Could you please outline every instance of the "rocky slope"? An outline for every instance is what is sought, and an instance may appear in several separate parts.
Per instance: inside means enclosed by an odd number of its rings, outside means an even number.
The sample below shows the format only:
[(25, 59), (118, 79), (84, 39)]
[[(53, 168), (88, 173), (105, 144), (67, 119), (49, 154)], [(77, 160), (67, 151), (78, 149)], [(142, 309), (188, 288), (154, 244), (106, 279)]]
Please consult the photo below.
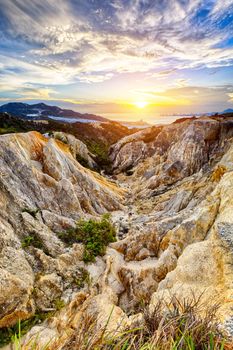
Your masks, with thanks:
[[(54, 299), (50, 292), (55, 288), (57, 296), (67, 288), (69, 278), (78, 271), (79, 265), (76, 260), (80, 255), (80, 247), (75, 246), (68, 251), (57, 237), (55, 233), (74, 225), (80, 217), (87, 217), (100, 214), (121, 208), (123, 191), (99, 175), (84, 168), (79, 164), (67, 145), (55, 139), (47, 139), (37, 132), (31, 132), (24, 134), (14, 134), (1, 136), (0, 159), (0, 222), (0, 245), (1, 249), (0, 262), (0, 327), (12, 325), (19, 318), (30, 317), (35, 310), (35, 292), (33, 296), (33, 286), (35, 286), (36, 275), (43, 275), (38, 280), (40, 287), (37, 287), (38, 294), (44, 292), (44, 309), (49, 302), (46, 297)], [(24, 238), (33, 236), (41, 241), (42, 249), (32, 249), (32, 252), (25, 252), (21, 245)]]
[(43, 134), (50, 134), (54, 132), (59, 132), (72, 135), (87, 145), (89, 151), (94, 154), (96, 162), (100, 169), (108, 169), (110, 164), (108, 157), (108, 148), (122, 138), (133, 133), (138, 129), (130, 129), (116, 122), (109, 121), (105, 122), (94, 122), (82, 123), (78, 122), (72, 123), (60, 122), (53, 120), (26, 120), (7, 113), (0, 113), (0, 135), (2, 134), (20, 132), (37, 131)]
[[(52, 308), (57, 298), (61, 298), (68, 304), (43, 324), (34, 326), (23, 341), (27, 342), (32, 337), (41, 346), (50, 340), (55, 348), (64, 348), (87, 317), (97, 316), (97, 327), (105, 326), (110, 314), (108, 329), (132, 327), (143, 322), (143, 317), (138, 308), (142, 300), (152, 310), (160, 298), (168, 300), (174, 295), (181, 299), (201, 296), (204, 305), (221, 303), (217, 315), (224, 331), (233, 336), (233, 267), (233, 119), (216, 117), (187, 121), (157, 128), (153, 127), (122, 139), (111, 148), (110, 153), (115, 174), (113, 181), (81, 166), (76, 158), (76, 144), (80, 146), (79, 142), (63, 134), (66, 144), (53, 138), (48, 139), (35, 132), (1, 136), (0, 151), (0, 217), (1, 223), (0, 250), (0, 328), (14, 324), (17, 320), (31, 317), (36, 309), (45, 310)], [(78, 243), (67, 249), (56, 234), (75, 224), (79, 217), (97, 217), (106, 212), (111, 212), (113, 221), (118, 231), (118, 241), (109, 246), (104, 257), (98, 257), (95, 263), (85, 264), (82, 259), (83, 246)], [(24, 250), (22, 240), (29, 235), (34, 235), (40, 239), (42, 247)], [(89, 272), (89, 283), (77, 288), (73, 281), (82, 274), (83, 268)]]

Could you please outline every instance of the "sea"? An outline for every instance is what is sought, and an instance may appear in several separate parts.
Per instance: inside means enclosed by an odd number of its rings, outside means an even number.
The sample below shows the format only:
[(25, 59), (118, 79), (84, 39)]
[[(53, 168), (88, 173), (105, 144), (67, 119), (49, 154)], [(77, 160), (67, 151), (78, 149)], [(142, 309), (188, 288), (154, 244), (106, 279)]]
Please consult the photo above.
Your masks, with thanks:
[[(177, 119), (186, 118), (190, 118), (194, 115), (168, 115), (164, 116), (159, 116), (153, 119), (150, 119), (147, 123), (145, 120), (145, 122), (141, 120), (137, 122), (136, 120), (135, 122), (116, 120), (120, 123), (125, 126), (129, 128), (141, 128), (141, 129), (149, 127), (153, 125), (162, 125), (169, 124), (177, 120)], [(62, 122), (72, 123), (79, 122), (83, 123), (87, 123), (100, 122), (95, 120), (87, 119), (75, 118), (63, 117), (59, 117), (50, 115), (49, 117), (50, 119)]]
[[(110, 113), (108, 117), (104, 115), (105, 117), (111, 121), (116, 121), (129, 128), (136, 128), (141, 129), (149, 127), (153, 125), (162, 125), (169, 124), (179, 119), (184, 118), (189, 118), (193, 117), (193, 114), (187, 115), (189, 114), (183, 115), (164, 115), (156, 116), (155, 118), (151, 117), (146, 120), (130, 121), (124, 120), (124, 118), (119, 119), (119, 115), (114, 120), (114, 115), (110, 115)], [(68, 117), (64, 117), (49, 115), (48, 117), (53, 120), (62, 122), (71, 123), (79, 122), (82, 123), (90, 123), (101, 122), (97, 120), (87, 119)], [(41, 115), (37, 114), (28, 114), (27, 117), (32, 118), (38, 117)], [(202, 116), (200, 115), (196, 115), (196, 117)]]

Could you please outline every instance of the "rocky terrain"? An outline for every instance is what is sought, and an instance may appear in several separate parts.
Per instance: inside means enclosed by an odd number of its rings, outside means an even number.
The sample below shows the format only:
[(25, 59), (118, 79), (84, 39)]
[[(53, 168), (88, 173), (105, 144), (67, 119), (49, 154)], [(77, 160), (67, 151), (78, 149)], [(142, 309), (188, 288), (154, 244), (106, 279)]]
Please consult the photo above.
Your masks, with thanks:
[[(187, 120), (160, 127), (152, 127), (124, 137), (110, 147), (111, 172), (106, 175), (95, 172), (95, 159), (89, 149), (74, 136), (62, 132), (46, 137), (38, 132), (14, 133), (0, 136), (0, 332), (14, 325), (18, 320), (30, 319), (38, 312), (56, 311), (51, 317), (31, 328), (23, 340), (25, 344), (32, 338), (41, 347), (49, 341), (51, 348), (64, 349), (86, 318), (97, 317), (97, 329), (106, 326), (111, 330), (143, 324), (143, 316), (139, 309), (142, 302), (152, 311), (159, 299), (168, 300), (174, 295), (181, 299), (202, 297), (204, 306), (220, 303), (217, 315), (221, 328), (228, 335), (233, 336), (233, 135), (233, 115)], [(109, 245), (104, 256), (98, 256), (94, 262), (87, 263), (83, 261), (83, 245), (79, 243), (68, 246), (62, 241), (60, 233), (72, 228), (80, 218), (99, 220), (104, 213), (110, 213), (112, 222), (117, 230), (117, 241)], [(26, 244), (30, 240), (37, 244)]]

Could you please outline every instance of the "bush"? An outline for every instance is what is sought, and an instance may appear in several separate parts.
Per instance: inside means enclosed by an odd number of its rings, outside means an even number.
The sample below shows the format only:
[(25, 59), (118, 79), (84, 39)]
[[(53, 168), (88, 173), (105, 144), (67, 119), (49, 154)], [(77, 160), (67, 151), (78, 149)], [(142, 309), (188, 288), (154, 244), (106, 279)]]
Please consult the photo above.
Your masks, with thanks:
[(23, 240), (21, 244), (22, 246), (22, 248), (27, 248), (31, 246), (32, 246), (39, 249), (43, 249), (44, 247), (43, 248), (43, 243), (41, 239), (35, 235), (30, 235), (26, 236)]
[(101, 256), (105, 255), (106, 247), (109, 243), (116, 241), (116, 232), (114, 226), (111, 224), (109, 215), (103, 215), (101, 221), (97, 221), (92, 219), (85, 221), (86, 220), (81, 220), (77, 223), (76, 227), (68, 230), (68, 231), (57, 234), (59, 238), (68, 245), (76, 243), (83, 243), (85, 248), (84, 251), (83, 260), (86, 262), (95, 262), (95, 257), (99, 255)]

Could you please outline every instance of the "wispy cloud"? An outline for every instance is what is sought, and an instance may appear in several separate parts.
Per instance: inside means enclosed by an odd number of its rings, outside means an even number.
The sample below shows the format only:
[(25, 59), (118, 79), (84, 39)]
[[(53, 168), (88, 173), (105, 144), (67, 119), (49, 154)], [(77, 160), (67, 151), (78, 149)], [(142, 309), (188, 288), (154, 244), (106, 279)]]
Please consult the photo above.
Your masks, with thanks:
[(180, 87), (184, 87), (188, 85), (188, 80), (186, 79), (178, 79), (174, 82), (176, 82), (176, 85)]
[(56, 94), (56, 91), (53, 90), (49, 88), (39, 88), (25, 87), (20, 90), (20, 94), (22, 97), (22, 99), (36, 99), (47, 100), (52, 99), (51, 93), (52, 95)]
[(150, 100), (151, 104), (158, 104), (158, 102), (162, 104), (166, 103), (170, 103), (175, 105), (180, 103), (180, 104), (204, 106), (208, 103), (210, 106), (215, 105), (222, 101), (229, 101), (229, 96), (232, 103), (233, 101), (233, 85), (213, 86), (209, 87), (195, 86), (182, 86), (182, 83), (180, 86), (168, 89), (162, 90), (139, 90), (137, 94), (146, 96)]

